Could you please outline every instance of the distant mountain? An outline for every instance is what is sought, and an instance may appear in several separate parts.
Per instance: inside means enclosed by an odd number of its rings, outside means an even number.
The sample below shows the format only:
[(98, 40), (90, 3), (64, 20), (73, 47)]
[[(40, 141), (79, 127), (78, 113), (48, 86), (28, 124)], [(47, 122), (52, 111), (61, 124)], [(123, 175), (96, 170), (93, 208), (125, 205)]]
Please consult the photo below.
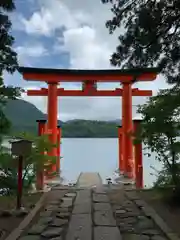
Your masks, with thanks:
[[(75, 120), (70, 120), (66, 122), (58, 121), (58, 122), (62, 127), (62, 137), (89, 137), (93, 138), (94, 137), (98, 138), (103, 137), (101, 138), (110, 137), (117, 137), (117, 125), (121, 125), (121, 120), (107, 121), (95, 121), (89, 120), (73, 119)], [(36, 120), (41, 119), (47, 119), (47, 115), (43, 113), (32, 104), (23, 100), (9, 100), (5, 109), (5, 113), (8, 118), (12, 123), (12, 127), (11, 132), (20, 132), (24, 131), (33, 133), (37, 133), (37, 125)]]
[(117, 125), (121, 125), (122, 123), (121, 119), (118, 119), (114, 120), (109, 121), (117, 124)]
[(84, 138), (89, 137), (94, 138), (92, 137), (98, 138), (117, 137), (117, 124), (113, 122), (104, 121), (82, 120), (71, 120), (62, 124), (62, 130), (63, 136), (68, 137), (82, 137)]
[[(26, 101), (22, 100), (8, 100), (8, 101), (7, 105), (5, 109), (5, 113), (8, 119), (11, 121), (12, 125), (12, 131), (15, 132), (24, 131), (33, 132), (37, 132), (37, 125), (36, 120), (45, 119), (47, 119), (47, 115), (43, 113), (37, 108), (32, 104)], [(61, 120), (60, 122), (59, 120), (58, 124), (62, 124)]]

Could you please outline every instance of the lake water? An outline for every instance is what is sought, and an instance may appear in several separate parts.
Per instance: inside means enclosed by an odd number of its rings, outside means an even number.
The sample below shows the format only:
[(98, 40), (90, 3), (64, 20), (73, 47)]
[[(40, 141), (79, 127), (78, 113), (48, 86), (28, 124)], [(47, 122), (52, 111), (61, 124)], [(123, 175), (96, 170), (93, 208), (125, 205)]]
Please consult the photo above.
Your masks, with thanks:
[[(84, 139), (80, 138), (76, 139), (77, 138), (64, 138), (61, 142), (61, 157), (62, 155), (61, 164), (61, 168), (62, 176), (64, 179), (65, 183), (74, 183), (81, 172), (99, 172), (104, 182), (105, 182), (107, 177), (115, 177), (115, 170), (118, 169), (118, 139), (112, 138), (107, 138), (101, 139), (94, 138), (92, 139), (88, 138)], [(152, 166), (156, 168), (156, 169), (160, 169), (161, 167), (160, 163), (155, 159), (155, 153), (151, 157), (143, 156), (144, 184), (147, 187), (151, 187), (156, 178), (155, 174), (156, 172), (150, 167)], [(5, 144), (7, 147), (7, 140)]]

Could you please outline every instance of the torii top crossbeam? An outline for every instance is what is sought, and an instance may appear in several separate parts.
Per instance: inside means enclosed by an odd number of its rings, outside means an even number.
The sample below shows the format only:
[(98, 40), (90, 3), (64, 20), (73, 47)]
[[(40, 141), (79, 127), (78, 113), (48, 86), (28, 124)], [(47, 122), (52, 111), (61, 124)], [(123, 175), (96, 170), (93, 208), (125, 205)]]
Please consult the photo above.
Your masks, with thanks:
[(159, 72), (158, 68), (140, 68), (128, 69), (118, 70), (114, 69), (108, 70), (88, 70), (66, 69), (50, 69), (25, 67), (21, 67), (20, 66), (19, 71), (23, 76), (24, 79), (28, 81), (41, 81), (50, 83), (67, 82), (84, 82), (88, 81), (105, 82), (127, 82), (146, 81), (150, 81), (155, 80), (158, 72)]

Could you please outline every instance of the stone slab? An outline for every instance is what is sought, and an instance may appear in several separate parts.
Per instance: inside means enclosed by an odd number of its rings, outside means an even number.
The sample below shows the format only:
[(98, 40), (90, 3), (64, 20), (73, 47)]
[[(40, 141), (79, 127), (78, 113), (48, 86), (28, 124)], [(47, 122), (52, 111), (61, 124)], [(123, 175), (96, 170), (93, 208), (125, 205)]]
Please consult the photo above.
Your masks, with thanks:
[(111, 206), (110, 203), (94, 203), (93, 206), (95, 211), (104, 211), (109, 210), (107, 211), (111, 210)]
[(57, 217), (63, 219), (69, 219), (71, 214), (69, 213), (71, 212), (59, 212), (61, 213), (57, 213), (56, 216)]
[(106, 194), (106, 189), (103, 185), (102, 187), (98, 187), (93, 189), (93, 192), (99, 194)]
[(152, 236), (151, 240), (166, 240), (168, 239), (162, 236)]
[(76, 193), (74, 193), (68, 192), (70, 193), (66, 193), (65, 196), (65, 197), (69, 197), (74, 198), (76, 195)]
[(37, 235), (42, 233), (47, 227), (48, 226), (40, 224), (36, 224), (32, 226), (32, 227), (28, 232), (29, 235)]
[(28, 236), (23, 236), (20, 238), (18, 239), (21, 240), (41, 240), (41, 238), (38, 234), (37, 236), (33, 235), (26, 235)]
[(54, 220), (49, 224), (49, 226), (56, 227), (61, 227), (67, 224), (68, 224), (68, 220), (66, 219), (54, 218), (56, 219), (52, 219)]
[(57, 200), (55, 201), (51, 201), (47, 204), (50, 205), (56, 205), (56, 206), (60, 204), (61, 202), (61, 200)]
[(137, 195), (136, 191), (126, 191), (125, 195), (129, 198), (127, 199), (134, 200), (140, 200), (140, 196)]
[(63, 208), (59, 207), (57, 210), (57, 212), (60, 212), (58, 213), (63, 212), (65, 213), (70, 211), (68, 207)]
[(91, 191), (90, 189), (86, 189), (84, 190), (79, 190), (77, 193), (77, 195), (75, 201), (76, 206), (77, 204), (81, 204), (89, 202), (91, 202)]
[(82, 214), (89, 213), (90, 215), (91, 211), (91, 202), (85, 202), (85, 203), (74, 205), (74, 208), (72, 214)]
[(116, 222), (113, 216), (113, 215), (112, 211), (108, 210), (110, 211), (95, 211), (94, 215), (94, 219), (95, 225), (100, 226), (116, 226)]
[(61, 236), (59, 237), (51, 238), (51, 240), (63, 240)]
[(65, 240), (72, 240), (76, 239), (85, 240), (92, 240), (92, 222), (91, 215), (89, 214), (75, 214), (77, 215), (72, 215), (71, 222), (70, 220), (68, 231)]
[(51, 216), (53, 212), (51, 211), (44, 211), (40, 213), (40, 217), (50, 217)]
[(61, 236), (59, 237), (51, 238), (51, 240), (63, 240)]
[(42, 236), (46, 238), (50, 238), (50, 239), (55, 237), (59, 237), (61, 234), (63, 229), (61, 228), (53, 227), (55, 228), (50, 228), (43, 232), (41, 235)]
[(119, 229), (116, 227), (99, 227), (99, 226), (94, 228), (94, 240), (101, 240), (99, 239), (106, 240), (122, 240), (122, 239)]
[(59, 237), (51, 238), (51, 240), (63, 240), (61, 236)]
[(153, 221), (153, 220), (146, 218), (148, 219), (142, 220), (138, 220), (135, 226), (136, 229), (142, 231), (144, 231), (146, 229), (153, 229), (155, 226), (154, 222)]
[(131, 233), (126, 233), (128, 234), (123, 234), (123, 240), (150, 240), (149, 236), (137, 234)]
[(50, 223), (51, 221), (52, 223), (53, 218), (51, 217), (40, 217), (38, 223), (39, 224), (45, 225)]
[(137, 206), (139, 207), (143, 207), (144, 205), (144, 201), (140, 199), (135, 200), (137, 199), (134, 200), (134, 201)]
[(109, 202), (108, 196), (104, 194), (98, 194), (94, 193), (93, 196), (93, 201), (96, 202)]
[(61, 208), (65, 208), (72, 207), (73, 203), (73, 198), (69, 197), (63, 197), (62, 200), (62, 202), (60, 206)]
[(45, 211), (56, 211), (56, 210), (58, 207), (58, 205), (49, 205), (45, 207)]

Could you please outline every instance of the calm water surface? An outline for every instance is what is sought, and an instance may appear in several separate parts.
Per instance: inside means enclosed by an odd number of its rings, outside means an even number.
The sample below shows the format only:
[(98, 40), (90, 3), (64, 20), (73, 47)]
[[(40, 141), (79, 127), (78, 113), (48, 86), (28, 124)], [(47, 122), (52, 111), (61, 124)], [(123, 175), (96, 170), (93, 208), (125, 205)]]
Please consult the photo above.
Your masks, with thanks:
[[(75, 182), (80, 172), (92, 171), (93, 172), (99, 172), (104, 181), (107, 177), (111, 177), (115, 176), (114, 172), (118, 167), (118, 139), (110, 138), (112, 139), (99, 139), (62, 139), (61, 150), (62, 156), (61, 163), (62, 175), (66, 182)], [(160, 169), (161, 167), (160, 163), (155, 159), (155, 153), (150, 158), (145, 155), (143, 156), (144, 176), (144, 184), (148, 187), (152, 186), (154, 181), (156, 180), (155, 171), (150, 167), (152, 166), (156, 168), (156, 169)]]
[[(61, 164), (61, 168), (62, 176), (66, 183), (72, 182), (74, 183), (81, 172), (99, 172), (104, 182), (107, 177), (111, 177), (115, 176), (114, 172), (118, 167), (118, 139), (111, 138), (101, 139), (93, 138), (95, 139), (69, 138), (63, 138), (61, 145), (61, 157), (62, 155)], [(155, 159), (154, 153), (150, 158), (145, 155), (143, 156), (144, 176), (144, 183), (147, 187), (151, 187), (156, 178), (155, 173), (151, 166), (155, 167), (156, 169), (160, 169), (161, 167), (160, 163)], [(4, 144), (7, 145), (7, 142)]]

